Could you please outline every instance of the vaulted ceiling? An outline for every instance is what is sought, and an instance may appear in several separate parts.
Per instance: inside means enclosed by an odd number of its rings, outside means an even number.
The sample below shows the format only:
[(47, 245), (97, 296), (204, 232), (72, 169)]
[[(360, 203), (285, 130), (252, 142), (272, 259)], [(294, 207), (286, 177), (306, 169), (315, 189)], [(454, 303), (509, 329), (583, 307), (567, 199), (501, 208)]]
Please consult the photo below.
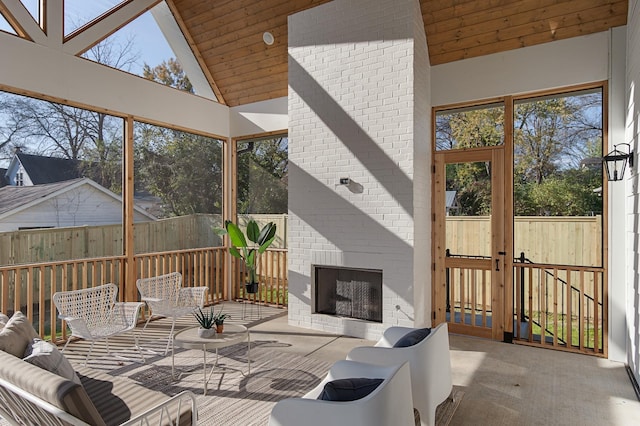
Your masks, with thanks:
[[(293, 13), (325, 3), (330, 0), (218, 0), (214, 2), (197, 0), (166, 0), (205, 72), (220, 102), (232, 106), (287, 96), (287, 17)], [(420, 0), (431, 64), (436, 65), (603, 31), (626, 24), (628, 0)], [(273, 34), (275, 41), (270, 47), (263, 42), (262, 35), (266, 30)]]

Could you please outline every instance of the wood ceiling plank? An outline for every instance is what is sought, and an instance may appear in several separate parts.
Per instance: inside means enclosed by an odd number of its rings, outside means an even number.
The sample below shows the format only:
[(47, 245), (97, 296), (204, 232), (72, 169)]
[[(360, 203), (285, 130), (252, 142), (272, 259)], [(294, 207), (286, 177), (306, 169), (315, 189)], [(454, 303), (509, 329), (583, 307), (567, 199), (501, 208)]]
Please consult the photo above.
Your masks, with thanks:
[(477, 46), (526, 37), (536, 33), (546, 34), (546, 41), (552, 41), (557, 39), (557, 29), (565, 27), (574, 28), (575, 32), (569, 32), (567, 37), (571, 37), (586, 34), (585, 30), (580, 32), (579, 27), (594, 22), (602, 22), (602, 28), (607, 29), (611, 19), (619, 23), (622, 17), (621, 10), (617, 6), (621, 6), (617, 4), (612, 6), (606, 5), (584, 10), (579, 13), (566, 14), (558, 13), (554, 16), (549, 16), (545, 19), (539, 19), (517, 25), (511, 25), (494, 31), (487, 27), (487, 32), (468, 37), (446, 41), (439, 43), (431, 43), (429, 47), (432, 54), (438, 54), (450, 51), (472, 48)]
[[(430, 0), (421, 0), (423, 19), (426, 25), (450, 19), (457, 17), (489, 10), (498, 10), (503, 7), (507, 6), (514, 0), (477, 0), (458, 2), (457, 0), (447, 7), (438, 9), (432, 9)], [(527, 0), (531, 2), (535, 2), (535, 0)]]
[(234, 68), (228, 67), (224, 70), (220, 70), (221, 67), (217, 67), (216, 74), (216, 79), (222, 82), (223, 81), (227, 82), (232, 81), (233, 78), (243, 78), (247, 75), (250, 79), (253, 75), (262, 74), (286, 74), (288, 70), (288, 63), (282, 63), (281, 58), (269, 58), (256, 64), (256, 63), (249, 61), (242, 65), (239, 65)]
[[(431, 65), (436, 65), (474, 57), (483, 56), (515, 49), (549, 42), (549, 34), (538, 32), (520, 37), (507, 39), (463, 49), (449, 50), (431, 55)], [(609, 28), (621, 25), (616, 21), (612, 22), (608, 17), (601, 20), (569, 26), (559, 27), (556, 31), (553, 40), (560, 40), (599, 32)], [(617, 20), (622, 20), (618, 16)]]
[(602, 5), (602, 0), (587, 0), (583, 2), (584, 10), (581, 12), (577, 12), (572, 2), (559, 3), (549, 0), (545, 3), (541, 0), (542, 6), (533, 10), (516, 13), (510, 12), (509, 17), (501, 17), (473, 24), (467, 23), (462, 27), (447, 31), (439, 31), (427, 35), (429, 44), (437, 45), (448, 40), (460, 40), (473, 37), (493, 31), (500, 31), (534, 22), (547, 21), (553, 21), (557, 22), (565, 16), (573, 15), (579, 17), (585, 21), (595, 20), (605, 16), (614, 16), (620, 13), (626, 13), (626, 7), (623, 5), (624, 1), (611, 1), (607, 4)]
[(239, 49), (243, 49), (255, 44), (261, 44), (263, 49), (267, 49), (273, 47), (264, 44), (262, 36), (264, 31), (268, 31), (272, 33), (274, 37), (274, 42), (283, 43), (287, 44), (288, 30), (286, 22), (279, 25), (266, 26), (260, 29), (255, 27), (249, 30), (234, 32), (227, 36), (212, 39), (209, 41), (198, 44), (203, 51), (210, 51), (220, 55)]

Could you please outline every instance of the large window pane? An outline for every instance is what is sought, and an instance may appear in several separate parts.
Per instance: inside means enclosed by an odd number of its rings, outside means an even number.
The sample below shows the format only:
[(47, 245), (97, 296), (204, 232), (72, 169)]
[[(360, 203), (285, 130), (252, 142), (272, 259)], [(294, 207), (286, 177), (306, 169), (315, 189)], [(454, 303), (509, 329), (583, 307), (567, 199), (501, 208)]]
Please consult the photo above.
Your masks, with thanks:
[(136, 253), (143, 253), (214, 246), (219, 244), (219, 239), (212, 231), (212, 227), (221, 227), (222, 195), (222, 140), (153, 125), (135, 122), (135, 197), (148, 213), (162, 220), (155, 224), (156, 229), (148, 229), (150, 237), (146, 239), (138, 238), (143, 227), (136, 227)]
[(514, 108), (514, 218), (515, 254), (536, 263), (544, 263), (589, 266), (602, 266), (602, 214), (603, 210), (602, 191), (602, 91), (598, 89), (567, 94), (530, 99), (517, 102)]
[(504, 107), (501, 103), (474, 107), (469, 107), (451, 110), (440, 111), (436, 112), (436, 151), (445, 150), (482, 147), (502, 145), (504, 141)]

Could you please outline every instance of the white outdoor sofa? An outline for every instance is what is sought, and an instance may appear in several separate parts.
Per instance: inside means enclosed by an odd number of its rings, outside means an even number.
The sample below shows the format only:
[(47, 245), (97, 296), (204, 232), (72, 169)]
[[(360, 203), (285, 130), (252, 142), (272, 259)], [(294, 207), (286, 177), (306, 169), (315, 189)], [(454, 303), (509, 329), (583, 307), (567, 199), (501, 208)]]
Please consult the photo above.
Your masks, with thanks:
[(128, 425), (163, 426), (167, 425), (195, 426), (197, 421), (197, 409), (195, 396), (187, 390), (172, 397), (148, 389), (130, 380), (114, 377), (87, 367), (76, 367), (75, 372), (78, 379), (62, 377), (57, 366), (57, 374), (26, 361), (22, 357), (30, 343), (37, 337), (35, 331), (24, 315), (17, 313), (20, 318), (11, 325), (0, 324), (0, 416), (12, 425), (93, 425)]

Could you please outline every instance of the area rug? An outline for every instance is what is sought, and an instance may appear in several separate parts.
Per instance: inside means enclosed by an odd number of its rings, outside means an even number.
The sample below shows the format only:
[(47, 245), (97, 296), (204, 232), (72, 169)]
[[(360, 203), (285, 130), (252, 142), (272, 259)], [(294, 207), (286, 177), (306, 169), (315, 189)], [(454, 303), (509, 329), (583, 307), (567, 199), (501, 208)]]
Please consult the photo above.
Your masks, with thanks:
[[(108, 358), (90, 360), (89, 366), (115, 376), (122, 377), (170, 396), (185, 390), (191, 391), (196, 395), (200, 425), (242, 426), (247, 425), (267, 425), (271, 409), (281, 399), (302, 396), (319, 383), (325, 376), (332, 364), (279, 350), (280, 344), (274, 341), (252, 341), (251, 356), (251, 374), (248, 374), (246, 343), (233, 346), (219, 350), (219, 369), (215, 370), (209, 382), (207, 396), (203, 395), (202, 350), (177, 350), (175, 359), (176, 369), (181, 374), (178, 380), (173, 379), (171, 369), (171, 356), (147, 356), (146, 363), (130, 362)], [(440, 405), (436, 412), (436, 426), (448, 425), (464, 394), (460, 389), (453, 388), (452, 396)], [(216, 354), (208, 353), (208, 361), (213, 362)], [(0, 418), (0, 425), (7, 425), (6, 421)]]

